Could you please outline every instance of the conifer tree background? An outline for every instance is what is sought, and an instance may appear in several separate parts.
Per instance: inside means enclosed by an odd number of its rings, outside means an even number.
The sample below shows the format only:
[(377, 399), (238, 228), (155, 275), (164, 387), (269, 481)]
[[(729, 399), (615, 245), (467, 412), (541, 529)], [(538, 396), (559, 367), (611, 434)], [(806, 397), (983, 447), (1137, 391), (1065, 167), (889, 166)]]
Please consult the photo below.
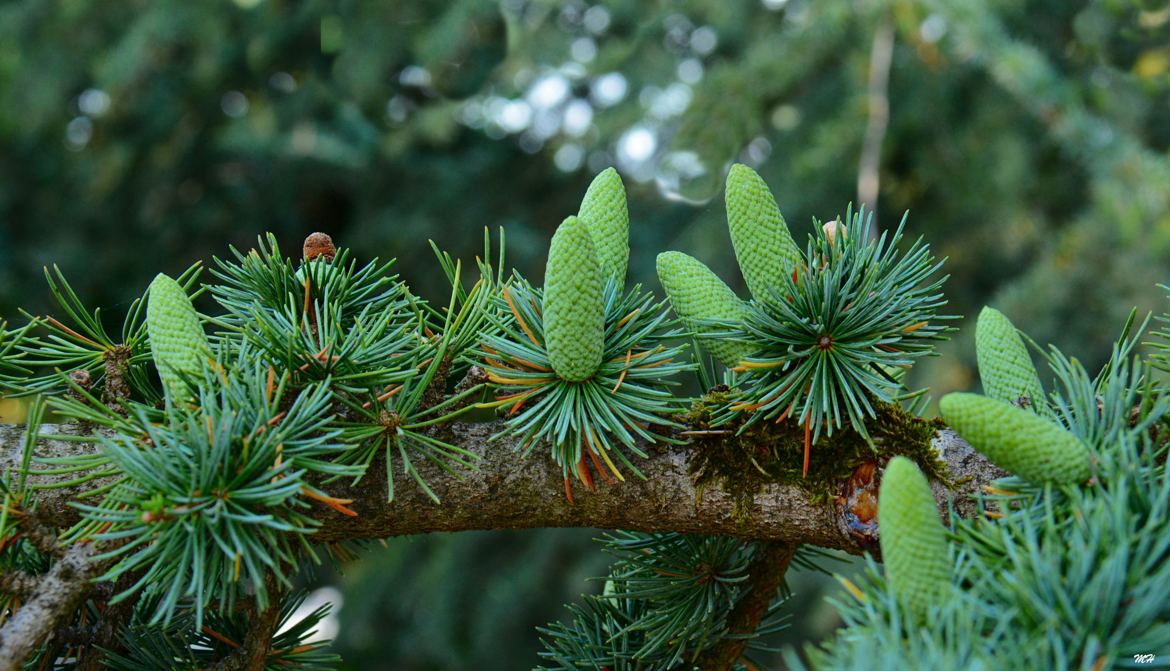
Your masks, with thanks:
[[(891, 231), (908, 208), (912, 227), (946, 262), (948, 311), (967, 316), (960, 335), (914, 372), (936, 392), (976, 388), (974, 321), (984, 303), (997, 306), (1038, 343), (1054, 342), (1096, 371), (1132, 307), (1162, 312), (1160, 282), (1170, 281), (1170, 6), (1158, 1), (971, 3), (955, 0), (894, 0), (874, 3), (692, 0), (680, 3), (455, 0), (408, 3), (150, 2), (51, 4), (19, 0), (0, 6), (0, 317), (16, 321), (18, 306), (40, 315), (51, 309), (41, 267), (56, 263), (86, 304), (106, 307), (111, 327), (158, 271), (177, 277), (192, 263), (273, 232), (288, 246), (319, 229), (368, 257), (399, 257), (396, 268), (422, 296), (439, 302), (447, 287), (425, 243), (431, 237), (458, 259), (481, 251), (483, 226), (507, 227), (508, 263), (539, 284), (552, 231), (578, 204), (593, 174), (614, 163), (625, 179), (630, 199), (630, 280), (656, 289), (654, 255), (669, 248), (695, 255), (745, 297), (746, 291), (728, 243), (721, 191), (725, 166), (738, 159), (754, 166), (771, 187), (799, 241), (848, 202), (864, 200), (865, 151), (879, 135), (876, 223)], [(304, 584), (340, 583), (346, 596), (337, 648), (354, 668), (518, 668), (536, 663), (534, 626), (557, 620), (607, 563), (587, 530), (464, 534), (393, 540), (339, 577), (320, 572)], [(823, 623), (796, 621), (795, 636), (824, 636), (835, 617), (809, 586), (796, 594)], [(880, 86), (885, 50), (889, 84)]]

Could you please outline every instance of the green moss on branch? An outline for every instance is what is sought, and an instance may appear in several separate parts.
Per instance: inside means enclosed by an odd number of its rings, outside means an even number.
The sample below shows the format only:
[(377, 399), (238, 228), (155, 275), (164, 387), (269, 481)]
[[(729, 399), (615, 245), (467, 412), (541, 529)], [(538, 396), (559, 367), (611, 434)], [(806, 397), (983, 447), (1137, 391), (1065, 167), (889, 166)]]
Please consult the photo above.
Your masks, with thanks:
[(850, 426), (820, 437), (813, 446), (807, 477), (802, 477), (805, 428), (796, 421), (758, 423), (741, 430), (742, 424), (730, 424), (714, 428), (710, 427), (713, 411), (727, 402), (727, 393), (717, 389), (694, 403), (686, 418), (693, 447), (688, 468), (699, 494), (712, 487), (717, 487), (734, 497), (737, 517), (748, 518), (756, 495), (772, 484), (792, 485), (807, 491), (814, 502), (826, 502), (842, 494), (842, 488), (857, 468), (866, 463), (883, 462), (896, 455), (904, 456), (915, 462), (928, 477), (946, 480), (946, 466), (931, 443), (936, 432), (945, 425), (938, 419), (926, 419), (909, 414), (900, 404), (874, 403), (876, 417), (866, 422), (872, 444)]

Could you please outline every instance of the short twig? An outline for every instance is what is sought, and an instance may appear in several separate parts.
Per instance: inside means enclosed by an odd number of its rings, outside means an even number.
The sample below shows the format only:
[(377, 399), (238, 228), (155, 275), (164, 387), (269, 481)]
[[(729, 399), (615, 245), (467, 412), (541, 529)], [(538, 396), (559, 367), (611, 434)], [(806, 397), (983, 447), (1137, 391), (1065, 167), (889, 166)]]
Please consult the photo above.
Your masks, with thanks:
[(54, 530), (40, 519), (35, 509), (22, 509), (16, 517), (18, 526), (26, 539), (28, 539), (38, 551), (59, 558), (65, 555), (65, 549), (60, 545), (58, 536)]
[(39, 576), (32, 575), (21, 571), (8, 571), (10, 572), (0, 573), (0, 593), (16, 596), (25, 599), (35, 592), (40, 582)]

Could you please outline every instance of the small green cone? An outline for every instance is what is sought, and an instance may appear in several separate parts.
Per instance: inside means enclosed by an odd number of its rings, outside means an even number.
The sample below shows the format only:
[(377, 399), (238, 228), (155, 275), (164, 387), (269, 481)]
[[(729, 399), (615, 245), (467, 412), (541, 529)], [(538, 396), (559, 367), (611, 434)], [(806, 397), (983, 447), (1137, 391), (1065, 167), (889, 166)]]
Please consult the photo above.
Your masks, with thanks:
[(1015, 404), (1022, 397), (1027, 397), (1033, 411), (1045, 415), (1051, 415), (1041, 382), (1020, 334), (1008, 318), (1000, 312), (990, 307), (984, 307), (978, 318), (975, 337), (978, 367), (984, 392), (989, 397)]
[(675, 312), (684, 322), (688, 329), (698, 331), (702, 345), (725, 366), (732, 367), (755, 352), (755, 348), (748, 342), (729, 339), (702, 338), (702, 333), (712, 331), (711, 327), (696, 326), (696, 320), (716, 320), (739, 325), (748, 309), (743, 301), (704, 264), (691, 256), (680, 252), (671, 251), (659, 254), (656, 263), (658, 276)]
[(735, 253), (745, 281), (756, 301), (767, 301), (771, 295), (768, 287), (778, 287), (782, 277), (791, 273), (802, 261), (801, 253), (794, 241), (772, 194), (761, 177), (749, 167), (741, 164), (732, 165), (727, 179), (725, 197), (729, 228)]
[(976, 449), (994, 463), (1034, 484), (1048, 483), (1074, 485), (1083, 483), (1090, 478), (1090, 451), (1078, 438), (1054, 422), (1000, 400), (969, 393), (951, 393), (941, 399), (940, 409), (945, 421)]
[(210, 356), (210, 347), (197, 314), (184, 289), (174, 280), (161, 272), (152, 282), (148, 290), (147, 327), (154, 362), (168, 394), (174, 399), (186, 401), (191, 399), (191, 394), (182, 376), (197, 377)]
[(882, 558), (890, 588), (898, 600), (917, 621), (923, 622), (931, 605), (941, 603), (951, 582), (951, 568), (948, 556), (948, 543), (945, 529), (940, 520), (935, 501), (926, 478), (912, 461), (901, 456), (892, 458), (883, 473), (878, 500), (878, 520)]
[(598, 174), (591, 183), (582, 201), (578, 215), (586, 224), (595, 246), (602, 271), (605, 277), (613, 277), (621, 287), (625, 285), (629, 256), (629, 220), (626, 195), (620, 176), (614, 168), (610, 167)]
[(546, 268), (543, 307), (543, 326), (551, 365), (558, 376), (567, 381), (582, 381), (592, 376), (600, 366), (603, 354), (605, 321), (604, 308), (604, 280), (593, 242), (585, 222), (576, 216), (569, 216), (558, 228), (552, 239)]

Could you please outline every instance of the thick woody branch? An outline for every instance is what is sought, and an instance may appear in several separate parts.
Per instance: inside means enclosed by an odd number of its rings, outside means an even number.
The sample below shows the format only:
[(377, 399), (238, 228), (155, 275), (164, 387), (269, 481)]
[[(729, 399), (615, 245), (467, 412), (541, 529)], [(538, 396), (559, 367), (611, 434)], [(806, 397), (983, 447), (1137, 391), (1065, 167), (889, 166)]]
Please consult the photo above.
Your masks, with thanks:
[[(354, 518), (322, 506), (315, 541), (330, 542), (446, 531), (552, 527), (579, 527), (728, 535), (763, 541), (766, 561), (753, 569), (753, 591), (732, 615), (733, 631), (755, 630), (796, 547), (807, 543), (854, 553), (875, 549), (873, 519), (860, 521), (845, 483), (841, 483), (841, 497), (816, 503), (806, 490), (791, 484), (771, 484), (754, 495), (746, 515), (741, 501), (718, 489), (699, 491), (688, 473), (688, 459), (697, 446), (640, 445), (649, 457), (639, 462), (645, 481), (628, 474), (626, 482), (613, 485), (599, 483), (599, 491), (587, 492), (579, 485), (573, 501), (566, 500), (562, 472), (547, 457), (538, 454), (522, 460), (507, 443), (489, 440), (502, 426), (496, 423), (456, 423), (443, 428), (443, 438), (479, 456), (480, 469), (457, 478), (425, 460), (415, 466), (443, 503), (437, 504), (399, 472), (394, 502), (386, 502), (385, 469), (375, 466), (359, 484), (331, 483), (322, 486), (334, 496), (353, 500)], [(33, 595), (0, 630), (0, 671), (16, 668), (88, 595), (101, 568), (91, 562), (92, 544), (77, 544), (66, 549), (47, 574), (38, 577)], [(1003, 475), (951, 431), (937, 431), (931, 443), (945, 463), (955, 490), (933, 482), (941, 513), (952, 504), (961, 515), (972, 515), (977, 510), (970, 496), (983, 484)], [(105, 482), (92, 481), (80, 486), (61, 486), (67, 476), (36, 476), (36, 510), (21, 530), (37, 537), (46, 548), (58, 551), (51, 528), (72, 525), (79, 517), (72, 502)], [(259, 613), (257, 638), (231, 659), (234, 668), (256, 668), (267, 653), (266, 638), (276, 611)], [(25, 426), (0, 425), (0, 472), (19, 467)], [(98, 449), (94, 443), (44, 439), (36, 442), (36, 458), (73, 456)], [(704, 668), (725, 669), (743, 653), (734, 639), (716, 650)], [(42, 425), (42, 435), (75, 433), (76, 425)], [(28, 592), (25, 576), (8, 576), (9, 591)]]
[(15, 671), (22, 667), (22, 663), (36, 648), (66, 617), (70, 616), (92, 587), (91, 579), (99, 572), (100, 567), (90, 560), (94, 550), (92, 544), (77, 544), (70, 547), (64, 554), (40, 580), (34, 597), (22, 605), (0, 630), (0, 671)]
[[(650, 457), (637, 463), (647, 479), (643, 481), (627, 473), (626, 482), (610, 486), (600, 481), (596, 493), (575, 487), (573, 503), (565, 499), (562, 472), (544, 455), (537, 453), (522, 460), (507, 441), (488, 441), (502, 426), (495, 423), (455, 423), (446, 428), (444, 438), (480, 456), (480, 468), (457, 479), (424, 460), (415, 461), (418, 471), (443, 502), (436, 505), (406, 475), (396, 472), (396, 500), (387, 503), (384, 468), (374, 467), (356, 487), (338, 481), (323, 486), (331, 495), (355, 500), (350, 507), (359, 514), (351, 518), (323, 507), (317, 517), (323, 523), (314, 538), (323, 542), (386, 537), (444, 531), (560, 527), (615, 528), (639, 531), (665, 531), (725, 535), (795, 544), (811, 544), (857, 553), (872, 549), (873, 538), (857, 534), (857, 524), (839, 504), (814, 502), (806, 491), (795, 485), (772, 484), (755, 495), (748, 515), (737, 514), (734, 497), (716, 488), (698, 492), (688, 473), (688, 454), (696, 447), (641, 445)], [(1004, 475), (954, 433), (944, 429), (932, 441), (947, 466), (954, 490), (934, 483), (941, 512), (952, 499), (960, 514), (969, 515), (976, 511), (970, 496), (983, 484)], [(68, 504), (83, 492), (66, 488), (38, 491), (39, 517), (62, 527), (77, 520), (77, 510)], [(0, 469), (19, 463), (21, 426), (0, 425)], [(97, 448), (83, 443), (43, 440), (37, 446), (37, 456), (63, 456)], [(59, 432), (69, 427), (45, 425), (42, 433)]]

